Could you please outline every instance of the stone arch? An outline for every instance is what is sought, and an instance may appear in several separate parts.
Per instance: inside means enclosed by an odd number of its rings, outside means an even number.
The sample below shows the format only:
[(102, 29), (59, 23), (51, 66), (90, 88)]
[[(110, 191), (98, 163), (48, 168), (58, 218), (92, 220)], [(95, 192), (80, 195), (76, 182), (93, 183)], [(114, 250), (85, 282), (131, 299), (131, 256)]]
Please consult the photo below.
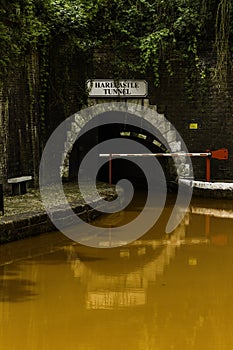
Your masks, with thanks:
[[(67, 180), (69, 176), (69, 159), (72, 148), (77, 136), (89, 121), (98, 115), (113, 110), (124, 112), (127, 108), (127, 112), (139, 115), (144, 120), (150, 124), (154, 128), (159, 131), (163, 138), (165, 146), (170, 152), (178, 152), (187, 151), (184, 143), (172, 124), (165, 118), (164, 114), (158, 113), (156, 105), (150, 105), (148, 99), (129, 99), (122, 102), (123, 103), (116, 102), (116, 100), (107, 98), (108, 99), (88, 99), (88, 111), (82, 110), (82, 113), (78, 112), (73, 115), (69, 130), (67, 131), (67, 135), (62, 156), (62, 165), (60, 169), (61, 176)], [(192, 177), (192, 170), (190, 166), (186, 161), (186, 156), (180, 156), (174, 158), (177, 174), (179, 178), (183, 178)], [(111, 109), (109, 106), (111, 103)]]

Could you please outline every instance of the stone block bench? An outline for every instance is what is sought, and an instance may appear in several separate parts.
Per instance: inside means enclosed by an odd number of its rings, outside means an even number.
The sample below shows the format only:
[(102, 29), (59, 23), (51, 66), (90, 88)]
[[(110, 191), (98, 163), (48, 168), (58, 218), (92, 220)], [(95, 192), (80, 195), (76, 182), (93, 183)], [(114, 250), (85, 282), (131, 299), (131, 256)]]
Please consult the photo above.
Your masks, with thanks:
[(12, 185), (12, 195), (21, 195), (26, 193), (27, 191), (27, 182), (31, 180), (32, 180), (32, 176), (20, 176), (22, 177), (11, 178), (7, 180), (8, 183)]

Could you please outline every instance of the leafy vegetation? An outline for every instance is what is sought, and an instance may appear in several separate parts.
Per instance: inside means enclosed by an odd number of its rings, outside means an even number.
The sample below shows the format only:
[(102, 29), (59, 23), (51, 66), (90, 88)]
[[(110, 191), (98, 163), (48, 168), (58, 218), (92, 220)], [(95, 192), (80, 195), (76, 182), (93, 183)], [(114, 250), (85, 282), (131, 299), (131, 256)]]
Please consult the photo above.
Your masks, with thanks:
[[(90, 52), (96, 48), (101, 47), (110, 52), (113, 58), (112, 75), (117, 77), (153, 70), (156, 85), (159, 83), (159, 69), (161, 62), (167, 67), (169, 74), (173, 73), (173, 62), (177, 60), (181, 61), (204, 79), (206, 75), (206, 66), (202, 59), (202, 52), (208, 50), (217, 52), (213, 77), (221, 89), (226, 82), (231, 55), (229, 42), (232, 38), (233, 31), (232, 10), (231, 0), (90, 0), (10, 0), (0, 0), (0, 48), (1, 52), (0, 63), (1, 79), (8, 75), (18, 66), (22, 65), (29, 52), (37, 50), (40, 54), (42, 65), (42, 70), (46, 71), (46, 61), (49, 48), (53, 41), (67, 42), (70, 50), (77, 50), (85, 52)], [(129, 59), (129, 50), (134, 53), (133, 59)]]

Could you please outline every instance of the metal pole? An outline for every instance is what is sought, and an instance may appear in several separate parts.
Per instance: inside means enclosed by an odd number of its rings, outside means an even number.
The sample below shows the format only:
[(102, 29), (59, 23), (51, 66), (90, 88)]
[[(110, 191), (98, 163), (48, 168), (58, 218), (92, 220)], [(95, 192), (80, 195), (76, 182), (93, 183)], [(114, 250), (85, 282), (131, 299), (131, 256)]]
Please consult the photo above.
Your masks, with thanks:
[[(211, 174), (210, 176), (211, 172), (211, 166), (210, 164), (211, 160), (211, 156), (207, 156), (209, 157), (206, 157), (206, 181), (209, 182), (210, 182)], [(208, 149), (207, 152), (209, 151)]]

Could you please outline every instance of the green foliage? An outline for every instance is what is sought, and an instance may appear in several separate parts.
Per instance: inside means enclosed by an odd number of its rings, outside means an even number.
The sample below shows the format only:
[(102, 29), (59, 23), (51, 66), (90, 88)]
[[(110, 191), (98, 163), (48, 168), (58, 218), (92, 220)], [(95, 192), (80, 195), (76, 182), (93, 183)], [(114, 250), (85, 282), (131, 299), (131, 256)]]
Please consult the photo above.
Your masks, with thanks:
[[(173, 75), (173, 62), (178, 61), (183, 62), (184, 66), (188, 66), (191, 71), (200, 75), (201, 79), (205, 79), (206, 75), (206, 66), (204, 66), (201, 57), (201, 52), (208, 50), (212, 52), (215, 40), (220, 46), (220, 50), (218, 50), (218, 45), (214, 45), (217, 49), (217, 63), (222, 56), (223, 50), (221, 50), (221, 34), (219, 37), (215, 24), (217, 19), (219, 28), (225, 28), (223, 25), (227, 19), (227, 24), (231, 15), (230, 0), (139, 0), (135, 1), (125, 0), (115, 0), (81, 1), (75, 3), (82, 3), (82, 9), (86, 8), (83, 13), (89, 13), (91, 17), (87, 17), (86, 28), (88, 28), (89, 42), (92, 37), (91, 48), (101, 46), (108, 50), (115, 59), (112, 60), (112, 76), (116, 71), (119, 76), (124, 76), (126, 72), (137, 73), (149, 71), (153, 71), (155, 78), (155, 84), (159, 85), (159, 73), (161, 64), (165, 64), (169, 73)], [(221, 11), (221, 16), (219, 16), (219, 7), (223, 8), (223, 2), (228, 3), (228, 11)], [(136, 53), (133, 60), (129, 59), (129, 55), (123, 53), (130, 50)], [(225, 55), (223, 59), (227, 66), (229, 56)], [(217, 64), (216, 71), (221, 71), (223, 64), (221, 66)], [(225, 12), (229, 13), (227, 18)]]
[[(54, 40), (66, 43), (71, 53), (76, 50), (90, 52), (96, 48), (104, 48), (111, 53), (112, 61), (112, 76), (122, 76), (126, 74), (135, 74), (149, 70), (154, 72), (156, 85), (159, 83), (159, 69), (162, 62), (172, 75), (174, 59), (182, 61), (199, 74), (204, 79), (206, 75), (206, 70), (203, 66), (200, 57), (201, 50), (208, 48), (212, 49), (214, 41), (218, 58), (216, 67), (219, 80), (223, 76), (230, 58), (228, 40), (233, 33), (231, 0), (106, 0), (0, 0), (0, 45), (1, 55), (0, 62), (1, 80), (17, 67), (23, 64), (25, 56), (32, 50), (40, 51), (43, 78), (46, 74), (49, 47)], [(134, 53), (132, 58), (128, 55), (129, 50)]]

